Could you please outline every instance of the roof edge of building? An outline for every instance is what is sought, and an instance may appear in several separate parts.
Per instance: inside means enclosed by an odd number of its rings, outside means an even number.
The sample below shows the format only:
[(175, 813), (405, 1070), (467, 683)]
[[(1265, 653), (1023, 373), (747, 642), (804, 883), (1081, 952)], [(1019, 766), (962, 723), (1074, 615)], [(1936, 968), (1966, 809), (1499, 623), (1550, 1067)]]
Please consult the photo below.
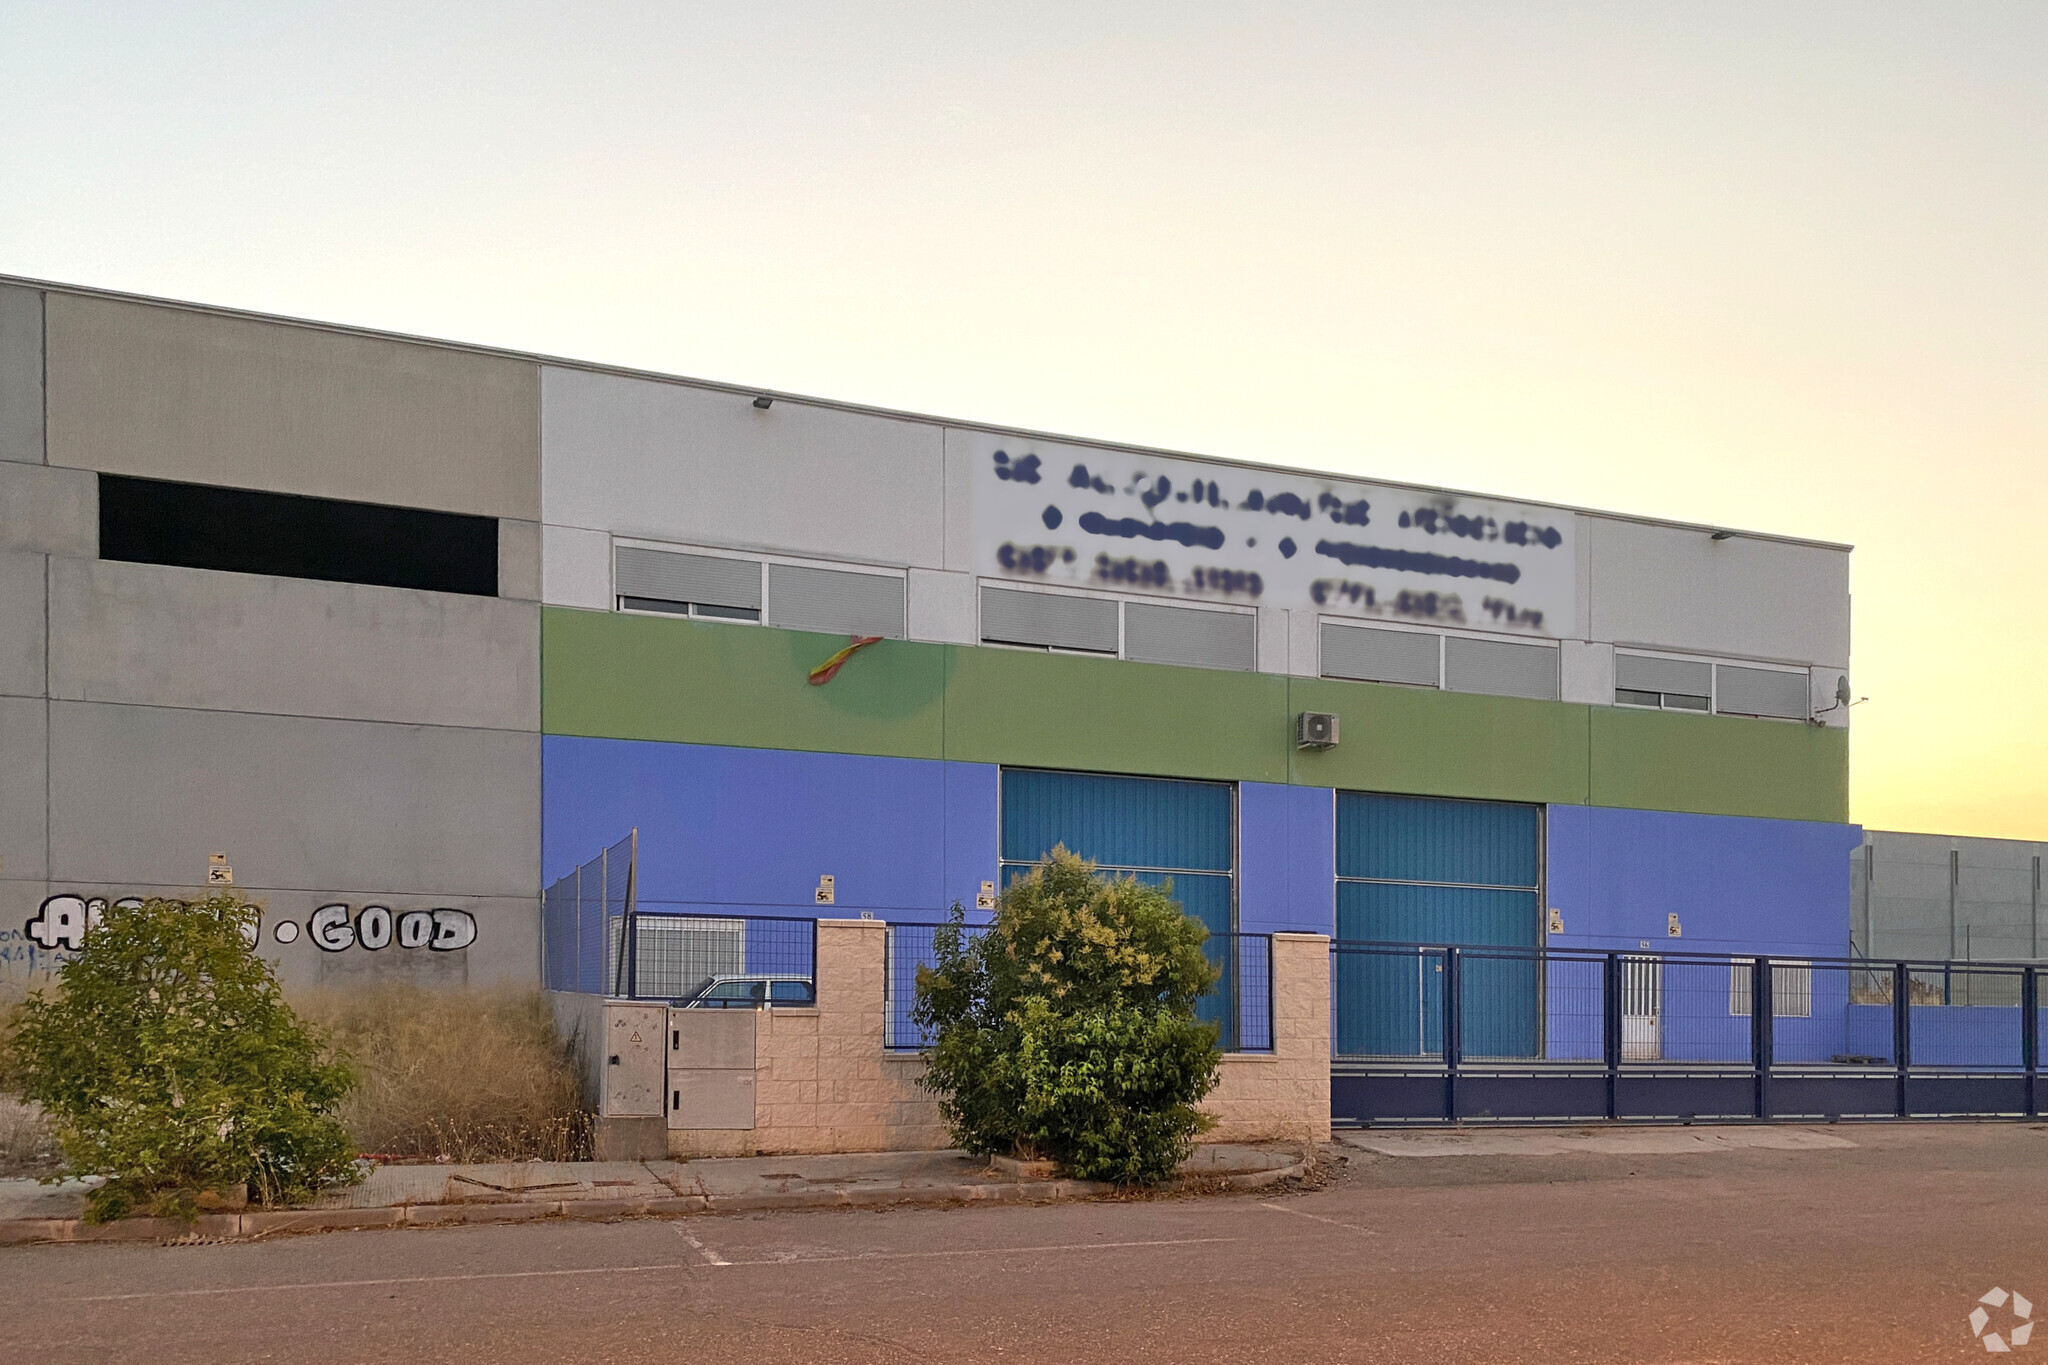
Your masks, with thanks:
[(37, 278), (0, 272), (0, 285), (199, 313), (215, 316), (410, 344), (618, 377), (646, 380), (871, 416), (1023, 438), (1313, 478), (1348, 479), (1419, 492), (1515, 502), (1612, 520), (1849, 553), (1853, 544), (1787, 534), (1749, 530), (1506, 494), (1485, 492), (1166, 448), (906, 410), (608, 363), (322, 320)]

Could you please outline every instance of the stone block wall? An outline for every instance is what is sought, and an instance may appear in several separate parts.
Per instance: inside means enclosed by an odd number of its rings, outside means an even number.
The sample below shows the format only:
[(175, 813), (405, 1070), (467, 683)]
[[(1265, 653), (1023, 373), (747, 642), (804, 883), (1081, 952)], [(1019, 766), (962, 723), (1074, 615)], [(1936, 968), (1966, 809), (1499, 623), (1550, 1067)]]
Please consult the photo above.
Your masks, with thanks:
[[(755, 1126), (746, 1131), (671, 1129), (668, 1138), (671, 1156), (686, 1157), (941, 1149), (950, 1143), (935, 1100), (916, 1085), (926, 1068), (922, 1056), (885, 1050), (886, 925), (874, 920), (818, 921), (815, 1008), (762, 1010), (755, 1036)], [(1202, 1141), (1327, 1140), (1330, 1120), (1328, 939), (1322, 935), (1284, 934), (1274, 936), (1274, 1051), (1270, 1054), (1229, 1054), (1224, 1059), (1218, 1086), (1202, 1107), (1219, 1121)]]
[(1329, 937), (1319, 934), (1277, 933), (1272, 936), (1273, 1050), (1268, 1053), (1231, 1053), (1223, 1057), (1218, 1084), (1200, 1107), (1217, 1123), (1198, 1140), (1208, 1142), (1329, 1141), (1331, 1108), (1330, 1023), (1331, 1010)]

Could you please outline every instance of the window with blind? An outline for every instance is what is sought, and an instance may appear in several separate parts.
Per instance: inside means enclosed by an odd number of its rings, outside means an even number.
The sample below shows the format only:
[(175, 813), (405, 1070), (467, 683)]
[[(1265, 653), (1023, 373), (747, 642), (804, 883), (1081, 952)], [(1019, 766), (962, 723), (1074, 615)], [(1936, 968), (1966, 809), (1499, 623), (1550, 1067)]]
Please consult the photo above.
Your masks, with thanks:
[(1711, 665), (1707, 663), (1630, 654), (1617, 654), (1615, 660), (1615, 701), (1620, 705), (1703, 712), (1710, 710), (1713, 682)]
[(1559, 650), (1554, 646), (1451, 636), (1444, 640), (1444, 685), (1447, 690), (1555, 701), (1559, 696), (1558, 664)]
[(1320, 629), (1320, 672), (1324, 677), (1435, 687), (1441, 686), (1443, 637), (1431, 633), (1348, 626), (1325, 622)]
[(730, 620), (760, 621), (763, 601), (761, 561), (623, 546), (616, 555), (616, 591), (621, 608)]

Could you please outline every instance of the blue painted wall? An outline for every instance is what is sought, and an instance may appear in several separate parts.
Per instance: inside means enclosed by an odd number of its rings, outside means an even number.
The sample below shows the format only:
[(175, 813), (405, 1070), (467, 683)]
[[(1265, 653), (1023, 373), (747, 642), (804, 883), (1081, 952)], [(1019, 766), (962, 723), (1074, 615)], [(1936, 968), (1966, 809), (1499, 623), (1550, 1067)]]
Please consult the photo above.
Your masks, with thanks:
[(1334, 803), (1331, 789), (1246, 782), (1239, 785), (1239, 931), (1261, 933), (1289, 931), (1331, 934), (1334, 929)]
[[(641, 830), (641, 903), (738, 913), (810, 915), (818, 874), (836, 875), (839, 910), (918, 920), (941, 916), (955, 899), (971, 907), (980, 882), (997, 876), (999, 770), (985, 764), (550, 735), (543, 738), (543, 875), (550, 882), (636, 826)], [(1844, 857), (1861, 839), (1855, 826), (1554, 805), (1547, 810), (1548, 904), (1563, 910), (1567, 933), (1550, 936), (1552, 946), (1632, 949), (1644, 938), (1656, 947), (1830, 957), (1846, 951), (1849, 912)], [(1334, 931), (1334, 802), (1329, 789), (1245, 782), (1239, 786), (1239, 923), (1243, 932)], [(1665, 939), (1665, 915), (1679, 912), (1686, 932), (1678, 942)]]
[(822, 872), (836, 876), (836, 912), (909, 920), (941, 919), (955, 899), (971, 909), (981, 880), (996, 878), (998, 770), (994, 765), (547, 735), (543, 740), (543, 877), (550, 882), (637, 826), (640, 831), (639, 896), (643, 908), (807, 917), (818, 912), (812, 894)]
[[(1758, 952), (1797, 957), (1842, 957), (1849, 951), (1849, 883), (1840, 870), (1861, 837), (1860, 826), (1555, 804), (1547, 809), (1548, 905), (1562, 911), (1566, 933), (1547, 936), (1552, 948), (1636, 949), (1643, 939), (1654, 948), (1708, 952)], [(1683, 937), (1667, 938), (1666, 916), (1679, 914)]]

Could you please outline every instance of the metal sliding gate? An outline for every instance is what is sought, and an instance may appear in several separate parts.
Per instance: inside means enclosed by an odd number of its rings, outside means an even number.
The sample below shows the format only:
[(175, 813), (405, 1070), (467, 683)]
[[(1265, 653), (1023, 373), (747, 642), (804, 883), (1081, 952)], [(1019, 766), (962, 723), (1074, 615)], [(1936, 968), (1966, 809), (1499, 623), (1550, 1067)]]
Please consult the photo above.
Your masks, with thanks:
[(1332, 946), (1333, 1119), (1340, 1125), (1623, 1120), (1817, 1120), (1963, 1116), (2024, 1118), (2041, 1114), (2039, 966), (2029, 963), (1929, 962), (1773, 958), (1674, 952), (1611, 952), (1336, 941)]

